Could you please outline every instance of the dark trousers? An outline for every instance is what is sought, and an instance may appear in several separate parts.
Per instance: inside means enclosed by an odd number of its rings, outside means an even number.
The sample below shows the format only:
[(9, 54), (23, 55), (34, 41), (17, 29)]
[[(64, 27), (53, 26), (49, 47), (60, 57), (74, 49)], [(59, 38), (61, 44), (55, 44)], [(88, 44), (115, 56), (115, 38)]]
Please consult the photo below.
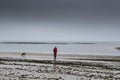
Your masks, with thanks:
[(58, 53), (54, 52), (54, 60), (56, 60), (57, 54)]

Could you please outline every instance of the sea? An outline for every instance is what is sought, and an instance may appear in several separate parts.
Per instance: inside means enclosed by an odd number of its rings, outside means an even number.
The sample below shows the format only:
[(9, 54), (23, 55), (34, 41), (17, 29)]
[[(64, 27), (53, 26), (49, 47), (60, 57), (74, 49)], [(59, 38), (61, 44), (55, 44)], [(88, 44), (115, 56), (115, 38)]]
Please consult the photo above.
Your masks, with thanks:
[(58, 54), (73, 54), (88, 55), (105, 55), (120, 56), (120, 50), (116, 49), (116, 47), (120, 47), (120, 42), (47, 42), (33, 43), (35, 42), (31, 43), (30, 42), (28, 43), (16, 43), (12, 42), (12, 43), (1, 42), (0, 45), (0, 52), (25, 52), (38, 54), (36, 53), (42, 53), (46, 54), (47, 53), (52, 54), (53, 52), (53, 48), (56, 47), (58, 48)]

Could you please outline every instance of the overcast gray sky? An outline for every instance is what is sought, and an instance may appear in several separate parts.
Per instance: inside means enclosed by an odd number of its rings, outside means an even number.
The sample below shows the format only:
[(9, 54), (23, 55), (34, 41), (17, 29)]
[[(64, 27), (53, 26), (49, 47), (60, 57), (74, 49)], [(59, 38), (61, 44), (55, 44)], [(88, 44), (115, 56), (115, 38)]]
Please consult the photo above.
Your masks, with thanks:
[(0, 41), (120, 41), (120, 4), (119, 6), (120, 0), (0, 0)]

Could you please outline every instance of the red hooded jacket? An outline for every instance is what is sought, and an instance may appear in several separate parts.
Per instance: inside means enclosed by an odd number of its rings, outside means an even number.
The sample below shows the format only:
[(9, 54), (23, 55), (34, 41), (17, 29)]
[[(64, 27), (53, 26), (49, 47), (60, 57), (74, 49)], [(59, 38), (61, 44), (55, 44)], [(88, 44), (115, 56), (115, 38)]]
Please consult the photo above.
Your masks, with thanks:
[(53, 50), (54, 53), (57, 53), (57, 49), (56, 46)]

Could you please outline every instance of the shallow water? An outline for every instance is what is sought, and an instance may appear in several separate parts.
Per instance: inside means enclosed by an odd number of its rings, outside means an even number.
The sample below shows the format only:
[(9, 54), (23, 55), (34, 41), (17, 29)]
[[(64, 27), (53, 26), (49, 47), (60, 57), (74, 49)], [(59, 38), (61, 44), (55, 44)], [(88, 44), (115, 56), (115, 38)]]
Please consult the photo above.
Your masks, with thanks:
[(120, 56), (120, 51), (114, 48), (116, 47), (120, 47), (120, 42), (92, 42), (96, 44), (69, 44), (71, 43), (67, 44), (2, 44), (4, 43), (0, 44), (0, 52), (27, 52), (42, 53), (52, 53), (52, 49), (56, 46), (58, 47), (58, 54), (75, 54), (90, 55), (109, 55)]

